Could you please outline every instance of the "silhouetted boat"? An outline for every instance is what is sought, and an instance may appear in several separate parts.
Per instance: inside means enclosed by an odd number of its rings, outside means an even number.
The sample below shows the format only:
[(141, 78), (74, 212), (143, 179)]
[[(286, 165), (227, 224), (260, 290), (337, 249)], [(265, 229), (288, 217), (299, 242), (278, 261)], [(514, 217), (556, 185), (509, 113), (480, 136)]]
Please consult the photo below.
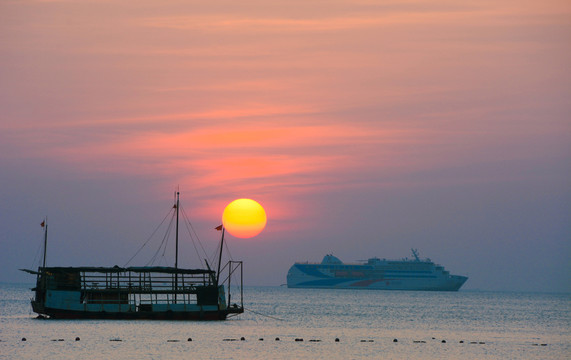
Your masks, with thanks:
[[(242, 261), (228, 261), (224, 268), (220, 269), (224, 237), (224, 229), (221, 225), (217, 230), (222, 230), (218, 267), (218, 271), (211, 270), (206, 261), (206, 269), (182, 269), (178, 267), (178, 237), (179, 195), (177, 191), (176, 202), (176, 258), (174, 267), (145, 266), (139, 267), (46, 267), (47, 223), (43, 221), (44, 233), (44, 251), (43, 264), (37, 271), (20, 269), (37, 276), (36, 287), (32, 289), (35, 293), (35, 298), (31, 302), (33, 311), (44, 317), (63, 319), (146, 319), (177, 320), (225, 320), (227, 316), (244, 313), (243, 298)], [(231, 304), (230, 283), (234, 275), (239, 276), (239, 304)], [(228, 277), (221, 280), (221, 273)], [(228, 297), (224, 292), (228, 288)]]
[(287, 287), (292, 288), (319, 288), (354, 289), (402, 290), (457, 291), (466, 281), (468, 277), (457, 275), (452, 275), (440, 265), (436, 264), (429, 259), (420, 260), (417, 250), (412, 249), (414, 259), (389, 260), (376, 258), (370, 258), (365, 263), (353, 264), (344, 263), (336, 257), (330, 254), (325, 256), (321, 263), (295, 263), (289, 270), (287, 276)]

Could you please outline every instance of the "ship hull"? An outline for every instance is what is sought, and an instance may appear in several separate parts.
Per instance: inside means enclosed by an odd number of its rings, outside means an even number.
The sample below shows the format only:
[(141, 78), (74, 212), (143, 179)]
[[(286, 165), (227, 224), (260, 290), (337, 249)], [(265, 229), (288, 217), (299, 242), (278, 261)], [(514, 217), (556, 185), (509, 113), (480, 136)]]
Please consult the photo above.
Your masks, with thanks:
[(320, 279), (305, 281), (295, 282), (295, 280), (288, 281), (288, 288), (340, 289), (391, 290), (426, 291), (458, 291), (467, 279), (466, 277), (458, 276), (458, 279), (436, 282), (416, 281), (412, 280), (392, 279), (370, 279), (366, 280), (358, 279), (341, 280), (335, 279)]

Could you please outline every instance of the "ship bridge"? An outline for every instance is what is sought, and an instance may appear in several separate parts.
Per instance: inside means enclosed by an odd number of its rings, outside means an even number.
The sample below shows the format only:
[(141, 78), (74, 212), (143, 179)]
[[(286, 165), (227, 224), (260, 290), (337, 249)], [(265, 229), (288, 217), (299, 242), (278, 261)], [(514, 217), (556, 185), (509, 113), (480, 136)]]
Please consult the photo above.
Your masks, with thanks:
[(323, 259), (321, 263), (323, 265), (339, 265), (344, 263), (339, 259), (331, 254), (327, 254)]

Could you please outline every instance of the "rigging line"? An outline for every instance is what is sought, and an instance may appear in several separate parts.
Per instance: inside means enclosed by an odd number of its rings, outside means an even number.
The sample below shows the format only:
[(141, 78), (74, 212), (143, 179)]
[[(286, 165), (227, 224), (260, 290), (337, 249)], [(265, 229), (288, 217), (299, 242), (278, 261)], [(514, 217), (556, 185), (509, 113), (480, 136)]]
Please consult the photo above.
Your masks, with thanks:
[(168, 244), (169, 238), (170, 238), (170, 234), (172, 230), (172, 220), (171, 223), (167, 232), (165, 235), (164, 239), (166, 239), (166, 241), (164, 241), (164, 245), (162, 255), (163, 259), (164, 258)]
[[(168, 243), (168, 239), (170, 236), (171, 229), (173, 220), (171, 218), (171, 221), (168, 228), (167, 227), (167, 231), (165, 234), (157, 251), (152, 259), (152, 263), (150, 264), (154, 264), (157, 259), (159, 254), (160, 254), (162, 248), (164, 248), (162, 256), (164, 259), (164, 251), (166, 251), (166, 243)], [(159, 260), (159, 266), (160, 264), (160, 258)]]
[(149, 242), (153, 237), (155, 234), (163, 224), (167, 218), (173, 210), (173, 208), (171, 208), (171, 209), (166, 215), (159, 225), (156, 228), (151, 235), (145, 242), (137, 251), (127, 262), (124, 266), (125, 268), (139, 253)]
[(233, 259), (228, 246), (228, 242), (227, 240), (224, 244), (227, 252), (230, 259), (231, 260), (233, 261)]
[(146, 265), (153, 264), (161, 250), (165, 242), (165, 238), (169, 238), (168, 237), (170, 233), (170, 229), (172, 228), (172, 224), (174, 220), (175, 216), (174, 212), (171, 218), (171, 219), (164, 237), (163, 238), (157, 250), (151, 259)]
[(38, 268), (39, 266), (39, 259), (42, 247), (43, 247), (43, 244), (41, 242), (38, 246), (38, 248), (35, 256), (33, 260), (31, 269), (34, 269), (35, 267), (36, 261), (38, 261)]
[[(195, 230), (192, 224), (183, 207), (181, 205), (181, 209), (183, 213), (183, 216), (190, 227), (196, 238), (202, 250), (204, 255), (207, 257), (207, 254), (198, 235)], [(191, 237), (192, 239), (192, 235), (191, 233)]]
[[(202, 260), (200, 256), (200, 254), (195, 242), (194, 238), (191, 233), (187, 223), (185, 221), (185, 226), (190, 236), (194, 248), (200, 264), (204, 267), (205, 267)], [(183, 215), (184, 217), (184, 213), (183, 211)]]
[(162, 248), (163, 242), (164, 244), (164, 238), (159, 245), (159, 246), (153, 255), (145, 265), (145, 266), (149, 266), (154, 265), (154, 263), (159, 255)]
[[(38, 248), (35, 256), (33, 260), (31, 269), (33, 269), (35, 268), (36, 260), (38, 263), (38, 268), (40, 265), (39, 260), (40, 262), (41, 251), (44, 245), (42, 241), (40, 241), (39, 245), (38, 243)], [(44, 235), (45, 237), (45, 234)]]
[(268, 315), (263, 314), (249, 309), (248, 308), (244, 308), (244, 310), (248, 311), (257, 315), (263, 316), (268, 318), (280, 321), (286, 321), (283, 319), (279, 318)]
[[(220, 244), (220, 242), (217, 246), (215, 251), (212, 256), (208, 259), (211, 265), (212, 264), (217, 265), (217, 255), (219, 254)], [(216, 259), (216, 263), (214, 262)]]
[[(182, 213), (185, 226), (190, 237), (193, 243), (193, 245), (195, 249), (197, 257), (200, 259), (201, 255), (196, 245), (195, 238), (196, 236), (196, 240), (199, 244), (204, 252), (204, 249), (198, 236), (194, 230), (190, 221), (183, 207), (181, 206)], [(194, 231), (194, 236), (193, 234)]]

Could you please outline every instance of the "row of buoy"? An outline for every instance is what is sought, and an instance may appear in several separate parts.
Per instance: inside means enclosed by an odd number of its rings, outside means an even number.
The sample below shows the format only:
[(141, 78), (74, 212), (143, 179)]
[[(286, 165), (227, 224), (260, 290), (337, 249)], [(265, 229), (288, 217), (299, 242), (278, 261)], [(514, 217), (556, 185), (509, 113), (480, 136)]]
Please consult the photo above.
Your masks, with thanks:
[[(226, 338), (221, 341), (246, 341), (245, 337), (241, 337), (240, 339), (232, 338)], [(108, 341), (115, 342), (122, 342), (123, 340), (119, 338), (113, 338)], [(546, 346), (549, 344), (543, 343), (533, 343), (532, 346)], [(481, 341), (472, 341), (468, 344), (485, 344), (485, 342)], [(375, 342), (371, 339), (363, 339), (359, 341), (362, 343), (369, 342)], [(58, 339), (53, 339), (50, 341), (57, 342), (61, 342), (66, 340), (60, 338)], [(426, 341), (422, 340), (413, 340), (413, 343), (426, 343)], [(168, 339), (167, 342), (179, 342), (182, 340), (174, 339)], [(294, 342), (302, 342), (305, 340), (302, 338), (295, 338)], [(321, 342), (321, 339), (310, 339), (309, 342)], [(334, 342), (340, 342), (340, 338), (335, 338)], [(186, 340), (189, 342), (194, 341), (190, 337)], [(20, 340), (24, 342), (28, 340), (24, 337)], [(80, 337), (76, 337), (74, 341), (80, 341)], [(280, 341), (280, 337), (276, 337), (274, 341)], [(392, 342), (397, 343), (398, 339), (394, 338)], [(463, 344), (465, 341), (460, 339), (459, 343)], [(264, 341), (264, 338), (259, 338), (258, 341)], [(441, 343), (446, 343), (446, 340), (441, 340)]]

